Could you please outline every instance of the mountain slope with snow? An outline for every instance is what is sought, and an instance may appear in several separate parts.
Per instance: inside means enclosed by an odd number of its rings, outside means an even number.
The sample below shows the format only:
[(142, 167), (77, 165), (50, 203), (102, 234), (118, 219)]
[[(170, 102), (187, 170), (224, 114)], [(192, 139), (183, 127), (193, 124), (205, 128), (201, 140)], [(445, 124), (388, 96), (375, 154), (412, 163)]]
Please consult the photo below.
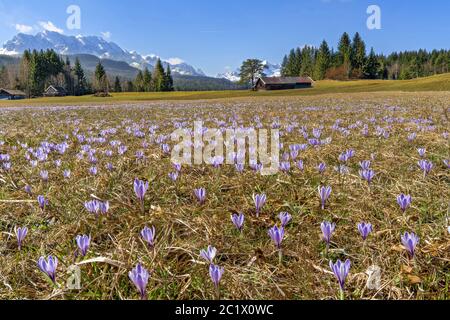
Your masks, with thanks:
[[(11, 55), (20, 55), (24, 51), (29, 49), (34, 50), (40, 50), (53, 49), (58, 53), (64, 55), (68, 55), (87, 54), (96, 56), (102, 59), (107, 59), (126, 62), (133, 67), (143, 69), (147, 67), (152, 70), (159, 56), (153, 55), (144, 56), (134, 51), (128, 51), (123, 49), (118, 45), (113, 42), (109, 42), (100, 37), (94, 36), (67, 36), (56, 32), (44, 31), (33, 35), (19, 33), (12, 39), (6, 42), (0, 50), (0, 54)], [(194, 76), (205, 76), (203, 71), (188, 64), (178, 59), (168, 59), (175, 61), (171, 63), (168, 61), (161, 59), (165, 69), (169, 64), (174, 74)]]
[[(271, 64), (271, 63), (267, 61), (263, 61), (263, 65), (267, 68), (264, 70), (264, 74), (268, 77), (277, 77), (281, 75), (281, 65), (279, 64)], [(233, 82), (239, 82), (240, 80), (240, 71), (238, 68), (237, 70), (219, 74), (215, 77), (226, 79)]]

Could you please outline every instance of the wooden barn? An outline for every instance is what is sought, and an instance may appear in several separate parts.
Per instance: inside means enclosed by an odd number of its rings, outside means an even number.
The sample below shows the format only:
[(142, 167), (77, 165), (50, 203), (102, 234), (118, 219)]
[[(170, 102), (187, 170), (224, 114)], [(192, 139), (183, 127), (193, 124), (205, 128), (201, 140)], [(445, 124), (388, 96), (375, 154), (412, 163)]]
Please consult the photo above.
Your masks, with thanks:
[(67, 92), (63, 87), (50, 85), (45, 91), (43, 95), (46, 97), (62, 97), (67, 95)]
[(26, 94), (23, 92), (19, 90), (0, 89), (0, 100), (15, 100), (24, 99), (26, 98)]
[(309, 77), (259, 77), (255, 85), (255, 89), (259, 91), (260, 90), (287, 90), (292, 89), (311, 88), (313, 85), (313, 80)]

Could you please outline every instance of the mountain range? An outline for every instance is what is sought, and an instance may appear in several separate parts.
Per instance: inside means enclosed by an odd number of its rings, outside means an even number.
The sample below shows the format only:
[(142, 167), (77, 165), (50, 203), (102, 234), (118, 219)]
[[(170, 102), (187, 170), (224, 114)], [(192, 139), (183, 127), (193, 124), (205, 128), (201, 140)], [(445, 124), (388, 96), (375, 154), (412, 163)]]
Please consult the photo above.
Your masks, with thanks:
[[(265, 66), (264, 74), (269, 77), (276, 77), (281, 75), (281, 65), (279, 64), (271, 64), (271, 63), (267, 61), (263, 61), (263, 65)], [(241, 70), (237, 69), (234, 71), (230, 71), (225, 73), (219, 74), (215, 77), (226, 79), (232, 82), (238, 82), (240, 79), (240, 71)]]
[[(122, 48), (114, 42), (110, 42), (98, 36), (70, 36), (46, 30), (33, 35), (20, 33), (15, 36), (10, 40), (6, 42), (0, 50), (1, 59), (0, 60), (3, 64), (18, 63), (14, 60), (7, 57), (15, 58), (19, 57), (25, 50), (40, 50), (53, 49), (58, 53), (68, 57), (73, 62), (77, 56), (80, 60), (82, 66), (90, 72), (94, 70), (97, 63), (101, 61), (108, 73), (112, 75), (116, 75), (131, 79), (135, 77), (139, 69), (142, 70), (145, 68), (153, 69), (156, 62), (160, 57), (156, 55), (143, 55), (135, 51), (129, 51)], [(184, 77), (184, 82), (186, 85), (188, 79), (206, 82), (208, 80), (215, 83), (221, 88), (228, 86), (227, 82), (238, 82), (240, 79), (238, 70), (217, 75), (216, 78), (207, 77), (202, 70), (191, 65), (178, 58), (165, 60), (161, 59), (162, 63), (165, 68), (170, 65), (174, 77), (180, 79)], [(265, 72), (266, 76), (279, 76), (281, 67), (282, 66), (264, 61), (267, 68)]]

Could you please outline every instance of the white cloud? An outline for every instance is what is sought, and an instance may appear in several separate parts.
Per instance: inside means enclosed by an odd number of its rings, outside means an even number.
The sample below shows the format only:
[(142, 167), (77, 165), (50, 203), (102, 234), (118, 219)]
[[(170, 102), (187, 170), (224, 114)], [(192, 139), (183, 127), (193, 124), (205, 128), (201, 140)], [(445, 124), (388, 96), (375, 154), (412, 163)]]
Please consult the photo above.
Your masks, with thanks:
[(183, 60), (179, 58), (172, 58), (165, 60), (172, 65), (178, 65), (184, 63), (184, 60)]
[(39, 24), (43, 29), (47, 31), (56, 32), (61, 34), (64, 33), (63, 29), (61, 29), (57, 27), (50, 21), (44, 22), (46, 21), (40, 21)]
[(107, 31), (105, 32), (101, 32), (102, 37), (106, 40), (109, 40), (110, 39), (112, 35), (111, 32)]
[(22, 24), (15, 24), (15, 28), (18, 32), (23, 33), (31, 33), (33, 31), (33, 27), (31, 26), (26, 25)]

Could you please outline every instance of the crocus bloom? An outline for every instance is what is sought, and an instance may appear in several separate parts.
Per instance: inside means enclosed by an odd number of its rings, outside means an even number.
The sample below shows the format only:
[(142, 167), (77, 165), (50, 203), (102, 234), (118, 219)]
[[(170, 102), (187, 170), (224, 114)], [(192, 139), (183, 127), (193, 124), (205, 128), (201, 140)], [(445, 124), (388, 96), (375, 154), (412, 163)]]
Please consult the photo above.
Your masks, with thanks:
[(174, 183), (178, 178), (179, 174), (176, 170), (176, 172), (172, 172), (168, 174), (168, 176)]
[(47, 182), (49, 177), (48, 171), (42, 170), (40, 173), (41, 179), (45, 182)]
[(91, 237), (89, 236), (83, 235), (79, 235), (76, 237), (76, 241), (77, 245), (81, 252), (82, 257), (86, 256), (88, 250), (90, 245)]
[(141, 231), (141, 235), (145, 242), (146, 241), (150, 247), (153, 247), (155, 243), (156, 231), (154, 226), (153, 226), (150, 228), (148, 228), (147, 226)]
[(375, 172), (373, 170), (369, 169), (365, 170), (360, 170), (360, 174), (361, 178), (362, 178), (367, 181), (369, 185), (370, 185), (372, 181), (375, 176)]
[(423, 158), (425, 156), (426, 150), (425, 148), (418, 148), (417, 150), (419, 154), (419, 156)]
[(331, 260), (329, 263), (330, 267), (338, 281), (340, 286), (341, 292), (343, 292), (345, 287), (345, 281), (349, 273), (350, 268), (351, 264), (350, 260), (346, 259), (345, 263), (340, 260), (338, 260), (334, 265)]
[(279, 218), (281, 222), (282, 227), (286, 227), (289, 222), (291, 221), (292, 217), (288, 212), (282, 212), (279, 214)]
[(326, 168), (326, 164), (322, 162), (323, 163), (320, 163), (317, 167), (317, 169), (321, 175), (322, 174), (325, 172)]
[(263, 194), (255, 194), (253, 195), (253, 199), (255, 206), (256, 212), (256, 216), (259, 217), (260, 212), (262, 208), (266, 202), (266, 196), (263, 192)]
[(206, 189), (204, 188), (194, 189), (194, 193), (197, 199), (200, 203), (200, 204), (204, 204), (206, 199)]
[(24, 188), (25, 192), (29, 195), (32, 195), (32, 189), (30, 185), (26, 185)]
[(285, 161), (280, 163), (280, 170), (285, 173), (290, 171), (291, 166), (290, 162)]
[(284, 238), (285, 231), (283, 227), (274, 226), (273, 228), (269, 229), (268, 233), (275, 245), (278, 249), (281, 249), (281, 245)]
[(331, 238), (332, 235), (335, 230), (336, 225), (327, 221), (325, 221), (321, 223), (321, 230), (323, 235), (323, 239), (327, 244), (328, 245), (330, 244)]
[(332, 188), (329, 186), (325, 187), (320, 187), (318, 188), (319, 194), (321, 201), (321, 205), (323, 211), (325, 208), (326, 201), (327, 201), (331, 194)]
[(231, 217), (231, 219), (236, 228), (241, 232), (243, 227), (245, 217), (244, 216), (241, 212), (239, 215), (235, 214), (234, 213)]
[(38, 261), (38, 265), (39, 269), (43, 272), (51, 279), (53, 283), (56, 283), (56, 271), (58, 263), (58, 259), (57, 258), (50, 255), (47, 260), (44, 257), (40, 257)]
[(298, 169), (302, 171), (304, 170), (304, 164), (303, 160), (298, 160), (296, 163)]
[(402, 211), (405, 212), (407, 208), (411, 205), (412, 199), (410, 195), (400, 194), (397, 198), (397, 202), (399, 205)]
[(217, 252), (217, 250), (216, 248), (212, 246), (207, 246), (209, 247), (205, 250), (201, 250), (200, 252), (200, 256), (209, 263), (212, 264)]
[(64, 170), (63, 174), (64, 178), (69, 179), (71, 175), (71, 171), (69, 170)]
[(424, 172), (424, 176), (428, 175), (431, 171), (433, 167), (433, 163), (430, 161), (424, 160), (420, 160), (419, 162), (418, 160), (418, 165), (423, 172)]
[(37, 198), (38, 203), (41, 210), (44, 210), (45, 208), (48, 204), (48, 200), (46, 200), (44, 196), (40, 195)]
[(372, 226), (370, 223), (360, 222), (357, 227), (364, 241), (366, 240), (368, 236), (372, 231)]
[(142, 202), (144, 201), (144, 198), (146, 193), (149, 188), (149, 182), (145, 182), (141, 180), (137, 179), (135, 179), (134, 182), (134, 191), (138, 199)]
[(150, 275), (150, 274), (141, 264), (137, 264), (136, 267), (129, 272), (129, 277), (138, 290), (140, 294), (140, 296), (142, 300), (146, 299), (146, 289)]
[(16, 236), (18, 244), (18, 249), (21, 250), (22, 244), (22, 243), (28, 232), (28, 231), (27, 227), (15, 227), (14, 229)]
[(213, 264), (211, 264), (209, 268), (210, 277), (216, 288), (218, 288), (222, 277), (224, 272), (224, 268)]
[(411, 232), (412, 233), (405, 232), (404, 235), (401, 236), (401, 241), (403, 245), (408, 252), (411, 258), (414, 258), (415, 254), (415, 249), (417, 245), (419, 242), (419, 237), (415, 234)]
[(363, 161), (361, 161), (360, 164), (361, 169), (364, 170), (369, 170), (371, 165), (371, 161), (367, 160)]

